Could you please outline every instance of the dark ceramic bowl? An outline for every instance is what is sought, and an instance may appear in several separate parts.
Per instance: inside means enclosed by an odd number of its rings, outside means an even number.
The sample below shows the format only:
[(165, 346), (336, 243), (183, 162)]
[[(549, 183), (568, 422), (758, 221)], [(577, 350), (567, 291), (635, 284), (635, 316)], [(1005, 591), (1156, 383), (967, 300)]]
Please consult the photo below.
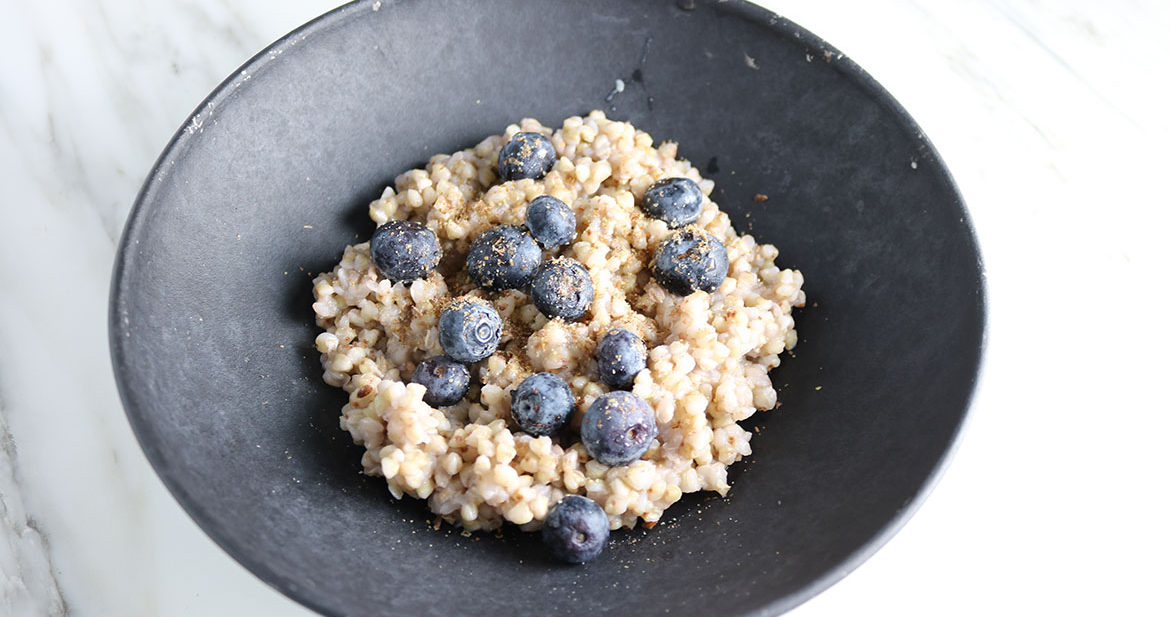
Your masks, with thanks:
[[(329, 616), (666, 614), (775, 616), (831, 585), (877, 549), (901, 526), (936, 481), (965, 417), (981, 357), (985, 308), (980, 257), (958, 191), (936, 152), (902, 108), (853, 62), (798, 26), (745, 2), (385, 0), (347, 5), (299, 29), (249, 61), (202, 104), (166, 148), (142, 190), (122, 237), (111, 299), (111, 348), (120, 392), (132, 426), (159, 475), (202, 529), (251, 571), (287, 595)], [(810, 305), (795, 315), (802, 342), (773, 376), (783, 403), (777, 412), (756, 414), (753, 456), (731, 468), (731, 496), (692, 495), (671, 509), (656, 529), (617, 533), (602, 557), (580, 568), (551, 563), (535, 535), (506, 529), (501, 537), (431, 530), (427, 511), (417, 500), (394, 501), (381, 479), (359, 476), (359, 450), (337, 426), (344, 395), (321, 381), (311, 303), (311, 275), (333, 266), (346, 244), (369, 236), (367, 205), (397, 175), (436, 154), (466, 147), (527, 115), (551, 124), (597, 107), (669, 141), (716, 183), (714, 197), (741, 230), (780, 247), (781, 263), (804, 271)]]

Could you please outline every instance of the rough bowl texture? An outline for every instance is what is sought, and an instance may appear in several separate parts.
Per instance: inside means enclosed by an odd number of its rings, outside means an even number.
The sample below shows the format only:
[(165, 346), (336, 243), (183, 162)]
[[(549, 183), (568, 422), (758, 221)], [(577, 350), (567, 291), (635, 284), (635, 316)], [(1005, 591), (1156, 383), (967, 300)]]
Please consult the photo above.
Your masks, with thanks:
[[(897, 103), (846, 57), (790, 22), (741, 1), (677, 3), (617, 0), (532, 2), (384, 1), (350, 4), (300, 29), (257, 56), (216, 90), (176, 135), (147, 181), (124, 232), (112, 288), (111, 343), (118, 383), (130, 421), (160, 476), (196, 521), (230, 553), (269, 584), (327, 615), (593, 614), (620, 606), (631, 614), (770, 616), (793, 607), (845, 575), (900, 528), (938, 476), (966, 413), (981, 358), (985, 304), (978, 249), (956, 188), (933, 148)], [(753, 456), (732, 468), (730, 498), (683, 500), (655, 529), (617, 532), (603, 555), (581, 568), (560, 567), (544, 555), (538, 535), (508, 530), (499, 538), (430, 530), (422, 503), (393, 501), (380, 479), (362, 478), (350, 437), (336, 427), (344, 394), (323, 384), (315, 351), (311, 275), (334, 265), (345, 245), (372, 232), (365, 207), (394, 176), (437, 153), (463, 148), (521, 116), (552, 122), (599, 106), (662, 139), (678, 139), (687, 157), (717, 182), (714, 197), (739, 229), (780, 247), (780, 262), (801, 268), (812, 304), (797, 315), (801, 338), (797, 353), (772, 374), (784, 407), (759, 417)], [(570, 45), (559, 33), (564, 22), (594, 33)], [(619, 77), (626, 87), (606, 100)]]

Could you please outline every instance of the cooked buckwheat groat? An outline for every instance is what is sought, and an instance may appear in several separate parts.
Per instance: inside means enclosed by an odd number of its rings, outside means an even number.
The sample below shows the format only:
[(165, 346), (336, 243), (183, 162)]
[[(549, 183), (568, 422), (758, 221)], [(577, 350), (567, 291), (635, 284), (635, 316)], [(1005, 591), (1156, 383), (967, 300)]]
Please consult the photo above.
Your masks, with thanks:
[[(406, 171), (368, 209), (375, 225), (404, 220), (424, 226), (438, 239), (441, 261), (415, 278), (387, 279), (371, 258), (369, 242), (347, 246), (338, 266), (314, 279), (315, 311), (323, 332), (316, 339), (326, 382), (349, 392), (340, 423), (365, 450), (362, 460), (366, 473), (384, 476), (393, 495), (421, 497), (441, 519), (472, 530), (496, 528), (506, 521), (530, 530), (538, 527), (565, 495), (584, 495), (601, 505), (612, 529), (657, 521), (685, 493), (706, 490), (727, 494), (727, 467), (750, 453), (750, 434), (737, 423), (778, 403), (768, 373), (797, 341), (791, 310), (805, 303), (801, 272), (776, 266), (777, 249), (735, 232), (728, 218), (709, 197), (714, 185), (678, 154), (675, 142), (654, 143), (649, 134), (595, 111), (584, 117), (570, 117), (554, 130), (528, 118), (469, 149), (431, 157), (425, 168)], [(618, 391), (599, 376), (597, 349), (603, 336), (624, 329), (645, 344), (645, 367), (635, 373), (626, 393), (645, 402), (656, 426), (648, 447), (627, 464), (610, 466), (590, 457), (580, 435), (582, 416), (600, 396)], [(511, 397), (523, 381), (536, 373), (551, 373), (568, 384), (574, 401), (570, 419), (552, 435), (530, 435), (514, 422)], [(466, 395), (447, 407), (427, 404), (427, 385), (410, 382), (420, 362), (446, 355), (468, 366), (471, 378)], [(540, 308), (531, 295), (532, 232), (538, 234), (541, 263), (585, 268), (592, 291), (583, 312), (542, 278)], [(562, 243), (565, 229), (546, 238), (545, 222), (526, 221), (531, 204), (545, 195), (571, 208), (572, 238)], [(476, 256), (484, 266), (468, 275), (468, 250), (483, 235)], [(464, 320), (448, 317), (446, 340), (440, 341), (439, 322), (445, 311)], [(630, 362), (606, 356), (606, 366), (628, 366)], [(691, 254), (692, 245), (713, 251)], [(651, 204), (642, 202), (652, 185)]]

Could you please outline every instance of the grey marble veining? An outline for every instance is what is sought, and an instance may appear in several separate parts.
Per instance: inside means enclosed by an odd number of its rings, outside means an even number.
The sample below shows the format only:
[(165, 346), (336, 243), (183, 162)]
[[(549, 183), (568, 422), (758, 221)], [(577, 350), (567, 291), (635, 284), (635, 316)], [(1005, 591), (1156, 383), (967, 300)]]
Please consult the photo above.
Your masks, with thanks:
[[(903, 103), (938, 147), (965, 195), (984, 250), (992, 304), (987, 362), (973, 418), (952, 467), (926, 505), (890, 544), (840, 584), (791, 613), (803, 617), (897, 611), (905, 615), (1062, 614), (1142, 614), (1170, 612), (1160, 590), (1170, 539), (1165, 485), (1167, 416), (1159, 385), (1165, 378), (1167, 256), (1162, 239), (1170, 222), (1164, 146), (1169, 140), (1170, 3), (1153, 0), (1000, 0), (938, 3), (919, 0), (848, 0), (832, 4), (771, 0), (761, 3), (811, 29), (862, 65)], [(66, 0), (52, 3), (0, 0), (0, 318), (0, 616), (305, 616), (312, 614), (261, 583), (223, 553), (182, 512), (149, 467), (129, 430), (114, 389), (106, 341), (106, 301), (116, 239), (144, 177), (168, 140), (212, 87), (264, 46), (333, 5), (321, 0), (177, 0)]]
[(0, 509), (4, 523), (0, 545), (0, 614), (16, 617), (65, 614), (146, 616), (185, 614), (309, 614), (250, 577), (197, 530), (153, 475), (129, 430), (114, 389), (106, 342), (106, 301), (115, 243), (143, 178), (166, 141), (200, 100), (234, 68), (287, 30), (331, 7), (319, 2), (268, 3), (192, 2), (6, 3), (0, 27), (0, 117), (3, 225), (0, 231), (1, 284), (5, 287), (0, 333), (6, 352), (0, 360)]
[(0, 551), (0, 572), (5, 573), (0, 583), (0, 598), (4, 599), (4, 608), (12, 615), (42, 614), (48, 617), (57, 617), (67, 614), (49, 557), (46, 540), (24, 506), (22, 492), (17, 480), (15, 441), (8, 429), (4, 404), (0, 400), (0, 523), (0, 542), (4, 546)]
[[(21, 88), (15, 113), (4, 113), (4, 129), (16, 143), (47, 145), (23, 155), (36, 157), (26, 171), (45, 192), (59, 197), (60, 202), (84, 203), (96, 211), (107, 239), (115, 241), (145, 171), (183, 118), (221, 79), (286, 28), (297, 25), (290, 19), (272, 19), (262, 12), (242, 12), (230, 2), (59, 2), (55, 3), (22, 3), (17, 6), (17, 19), (9, 22), (15, 40), (8, 43), (17, 53), (14, 82)], [(310, 15), (329, 6), (320, 2), (281, 6), (280, 14)]]

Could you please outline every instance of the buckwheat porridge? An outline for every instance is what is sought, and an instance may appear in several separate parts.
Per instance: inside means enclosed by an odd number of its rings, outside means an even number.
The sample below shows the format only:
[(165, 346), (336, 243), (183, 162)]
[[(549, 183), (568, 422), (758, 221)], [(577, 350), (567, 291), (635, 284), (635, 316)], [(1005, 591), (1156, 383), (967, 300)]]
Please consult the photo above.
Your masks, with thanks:
[(651, 135), (597, 112), (569, 118), (555, 131), (527, 118), (467, 150), (432, 157), (425, 168), (405, 172), (368, 209), (378, 228), (371, 241), (347, 247), (338, 266), (313, 281), (324, 381), (349, 393), (340, 423), (364, 449), (364, 472), (385, 477), (392, 495), (421, 497), (440, 518), (470, 530), (496, 528), (506, 521), (528, 530), (539, 528), (565, 496), (582, 495), (602, 507), (610, 529), (655, 523), (685, 492), (728, 492), (727, 467), (751, 452), (750, 433), (736, 423), (778, 403), (768, 373), (798, 340), (790, 310), (805, 303), (800, 271), (776, 267), (777, 248), (736, 233), (726, 215), (708, 198), (714, 185), (678, 155), (675, 142), (654, 146)]

